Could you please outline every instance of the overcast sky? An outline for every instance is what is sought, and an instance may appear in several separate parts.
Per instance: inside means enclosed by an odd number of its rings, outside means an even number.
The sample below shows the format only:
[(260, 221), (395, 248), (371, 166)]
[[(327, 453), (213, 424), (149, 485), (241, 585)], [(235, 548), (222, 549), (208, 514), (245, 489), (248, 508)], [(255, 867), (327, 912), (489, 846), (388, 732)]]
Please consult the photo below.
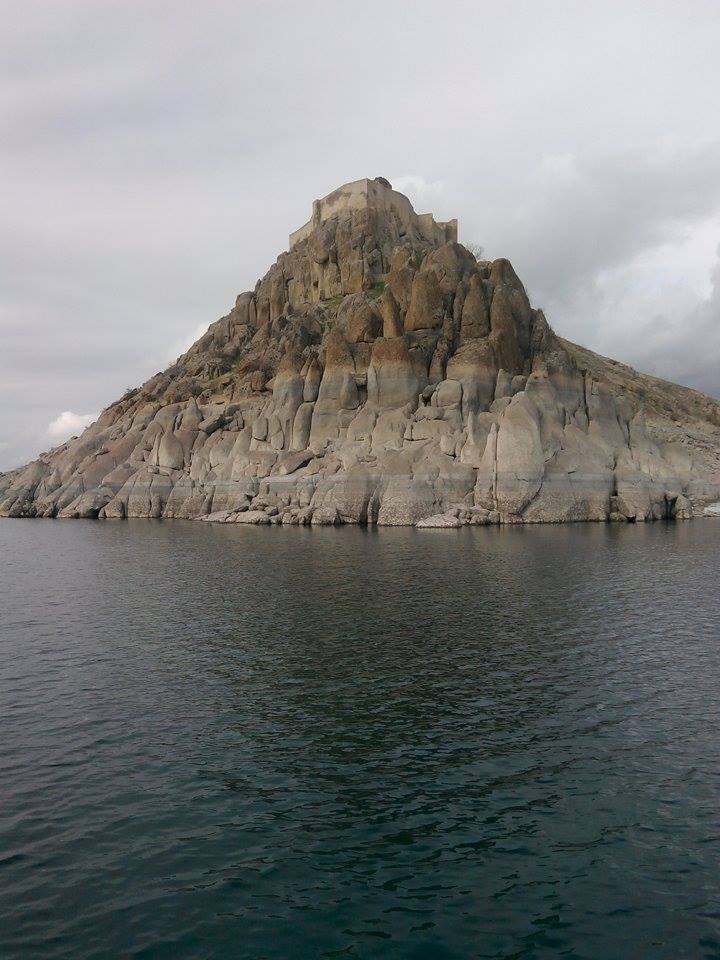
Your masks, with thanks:
[(14, 466), (53, 445), (123, 392), (168, 364), (266, 270), (287, 243), (287, 234), (309, 218), (311, 201), (347, 180), (384, 175), (411, 197), (418, 211), (460, 219), (460, 239), (483, 245), (487, 257), (507, 256), (558, 333), (633, 365), (720, 396), (720, 53), (720, 8), (716, 0), (673, 2), (423, 2), (184, 2), (49, 0), (45, 3), (0, 1), (0, 176), (0, 469)]

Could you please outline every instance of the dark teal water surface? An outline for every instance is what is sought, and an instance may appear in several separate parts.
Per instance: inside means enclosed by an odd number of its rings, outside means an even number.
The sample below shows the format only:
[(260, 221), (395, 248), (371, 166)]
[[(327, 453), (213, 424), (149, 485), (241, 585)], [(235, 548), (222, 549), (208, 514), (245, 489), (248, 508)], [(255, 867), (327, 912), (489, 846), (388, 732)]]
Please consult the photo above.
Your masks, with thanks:
[(424, 958), (668, 958), (720, 958), (720, 629), (718, 617), (720, 521), (621, 527), (602, 525), (445, 531), (267, 528), (145, 521), (121, 523), (3, 520), (0, 524), (0, 958)]

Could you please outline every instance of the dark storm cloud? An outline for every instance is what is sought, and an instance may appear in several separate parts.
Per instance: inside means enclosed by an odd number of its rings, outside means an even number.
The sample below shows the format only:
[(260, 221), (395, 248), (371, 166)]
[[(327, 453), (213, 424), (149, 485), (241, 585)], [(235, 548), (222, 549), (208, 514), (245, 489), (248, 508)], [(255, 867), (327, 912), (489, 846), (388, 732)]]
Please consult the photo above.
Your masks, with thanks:
[(514, 261), (535, 300), (563, 334), (656, 372), (720, 394), (716, 249), (720, 238), (719, 20), (715, 3), (469, 3), (363, 4), (265, 2), (62, 2), (0, 3), (0, 110), (3, 193), (0, 235), (0, 468), (7, 467), (56, 442), (57, 424), (74, 424), (165, 365), (197, 331), (226, 311), (239, 290), (252, 287), (309, 212), (310, 201), (343, 181), (381, 174), (398, 178), (418, 207), (460, 218), (461, 236)]

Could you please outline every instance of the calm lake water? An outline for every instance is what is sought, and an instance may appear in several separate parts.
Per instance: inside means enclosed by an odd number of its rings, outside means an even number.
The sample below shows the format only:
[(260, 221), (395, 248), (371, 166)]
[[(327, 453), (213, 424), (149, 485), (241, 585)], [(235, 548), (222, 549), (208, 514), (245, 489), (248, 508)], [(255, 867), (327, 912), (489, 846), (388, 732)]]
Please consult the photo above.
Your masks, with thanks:
[(448, 531), (256, 528), (150, 521), (119, 523), (2, 520), (0, 529), (0, 957), (12, 958), (428, 958), (667, 958), (720, 958), (720, 627), (718, 603), (719, 521), (630, 526), (598, 525)]

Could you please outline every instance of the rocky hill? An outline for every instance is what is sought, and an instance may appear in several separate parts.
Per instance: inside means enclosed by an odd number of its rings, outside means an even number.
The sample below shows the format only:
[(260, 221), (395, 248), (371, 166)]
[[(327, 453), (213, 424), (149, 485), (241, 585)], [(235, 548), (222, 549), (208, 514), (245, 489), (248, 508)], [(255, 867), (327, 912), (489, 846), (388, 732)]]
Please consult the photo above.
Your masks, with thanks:
[(117, 400), (82, 434), (18, 470), (0, 476), (0, 515), (15, 517), (201, 518), (250, 523), (365, 523), (430, 526), (494, 523), (678, 519), (712, 512), (720, 497), (720, 403), (697, 392), (643, 375), (556, 337), (541, 311), (534, 309), (508, 260), (480, 261), (456, 241), (458, 226), (415, 213), (408, 199), (379, 178), (345, 185), (314, 204), (311, 220), (292, 235), (290, 245), (252, 291), (240, 294), (229, 314), (216, 322), (175, 364)]

